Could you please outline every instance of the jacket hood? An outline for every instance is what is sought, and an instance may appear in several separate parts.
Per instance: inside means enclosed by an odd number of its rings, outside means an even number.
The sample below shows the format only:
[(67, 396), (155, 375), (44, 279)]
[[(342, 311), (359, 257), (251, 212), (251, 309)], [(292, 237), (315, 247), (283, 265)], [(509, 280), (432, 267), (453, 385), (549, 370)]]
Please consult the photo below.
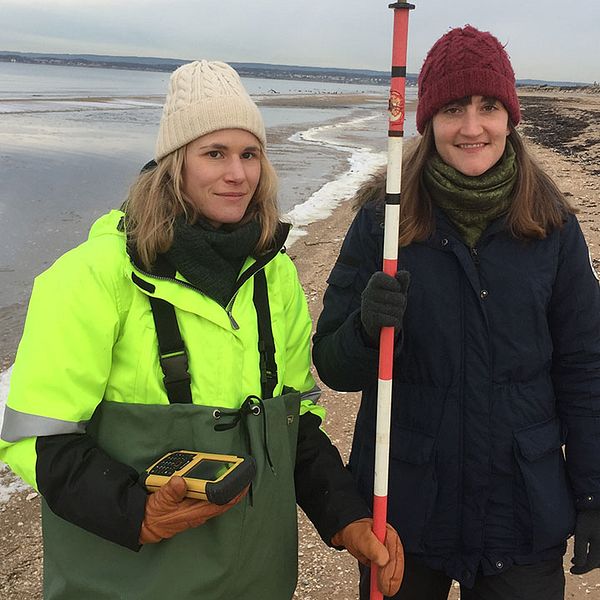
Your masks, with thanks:
[(124, 213), (120, 210), (114, 209), (98, 218), (92, 225), (88, 235), (88, 239), (96, 238), (105, 235), (109, 235), (124, 236), (124, 230), (123, 223)]

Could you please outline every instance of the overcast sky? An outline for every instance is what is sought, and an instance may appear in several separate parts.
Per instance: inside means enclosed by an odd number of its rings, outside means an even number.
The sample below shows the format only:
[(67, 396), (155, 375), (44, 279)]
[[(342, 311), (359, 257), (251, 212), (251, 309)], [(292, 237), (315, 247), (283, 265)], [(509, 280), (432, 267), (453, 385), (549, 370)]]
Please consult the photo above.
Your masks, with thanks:
[[(0, 0), (0, 50), (64, 53), (86, 53), (149, 56), (188, 59), (205, 58), (236, 62), (264, 62), (284, 64), (388, 70), (390, 65), (392, 22), (392, 11), (385, 0), (34, 0)], [(491, 2), (484, 0), (414, 1), (417, 8), (410, 13), (408, 71), (417, 73), (428, 49), (439, 36), (452, 27), (470, 24), (493, 33), (506, 45), (518, 78), (591, 82), (600, 80), (599, 36), (600, 32), (600, 2), (596, 0), (506, 0)]]

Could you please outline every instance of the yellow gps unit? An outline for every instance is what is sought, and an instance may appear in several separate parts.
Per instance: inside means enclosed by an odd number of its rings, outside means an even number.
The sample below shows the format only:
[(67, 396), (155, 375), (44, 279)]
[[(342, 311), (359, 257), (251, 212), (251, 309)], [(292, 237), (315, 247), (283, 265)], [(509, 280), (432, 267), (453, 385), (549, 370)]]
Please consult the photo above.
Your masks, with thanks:
[(181, 476), (187, 484), (187, 497), (208, 501), (221, 505), (226, 504), (241, 492), (252, 480), (256, 472), (256, 463), (252, 457), (244, 456), (228, 455), (182, 450), (167, 453), (150, 466), (142, 475), (146, 488), (151, 492), (155, 492), (168, 482), (172, 476)]

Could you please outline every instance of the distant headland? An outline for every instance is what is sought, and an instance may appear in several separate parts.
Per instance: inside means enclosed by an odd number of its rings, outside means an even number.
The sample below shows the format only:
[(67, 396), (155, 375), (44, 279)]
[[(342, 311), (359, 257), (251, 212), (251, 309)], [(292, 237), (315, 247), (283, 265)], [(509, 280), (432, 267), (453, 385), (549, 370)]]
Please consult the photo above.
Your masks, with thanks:
[[(62, 54), (4, 51), (0, 51), (0, 62), (24, 63), (35, 64), (146, 71), (170, 72), (189, 61), (178, 59), (151, 57), (123, 56), (85, 54)], [(271, 64), (261, 63), (229, 62), (242, 77), (346, 83), (389, 86), (390, 80), (389, 72), (372, 70)], [(516, 81), (518, 86), (547, 86), (585, 87), (592, 84), (577, 82), (524, 79)], [(416, 86), (418, 74), (407, 73), (406, 82), (408, 86)]]
[[(171, 72), (189, 60), (149, 57), (119, 56), (82, 54), (44, 54), (24, 52), (0, 51), (0, 62), (9, 62), (99, 68)], [(367, 85), (389, 85), (389, 73), (380, 71), (353, 69), (312, 67), (271, 64), (230, 62), (229, 64), (243, 77), (314, 81), (321, 81)], [(407, 85), (416, 85), (417, 75), (407, 75)]]

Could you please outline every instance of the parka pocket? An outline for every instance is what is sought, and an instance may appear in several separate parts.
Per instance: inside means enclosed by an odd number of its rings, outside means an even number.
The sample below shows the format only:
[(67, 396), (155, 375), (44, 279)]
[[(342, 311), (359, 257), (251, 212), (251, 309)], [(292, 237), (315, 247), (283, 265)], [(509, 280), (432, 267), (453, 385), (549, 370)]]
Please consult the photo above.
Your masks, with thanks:
[(335, 264), (327, 280), (328, 284), (344, 288), (349, 286), (353, 283), (358, 271), (358, 267), (356, 266), (345, 263), (338, 260)]
[(514, 492), (514, 505), (517, 524), (525, 533), (529, 533), (533, 553), (562, 544), (573, 531), (575, 522), (575, 513), (574, 502), (567, 476), (564, 456), (562, 451), (561, 426), (559, 419), (554, 418), (547, 421), (530, 426), (514, 433), (515, 443), (515, 455), (523, 486), (516, 486)]
[(354, 292), (355, 284), (358, 274), (358, 266), (348, 264), (339, 260), (335, 264), (327, 280), (329, 286), (326, 292), (328, 300), (335, 309), (336, 314), (347, 314), (360, 306), (360, 294)]
[(405, 546), (410, 552), (421, 551), (427, 524), (431, 518), (437, 494), (437, 481), (435, 473), (434, 454), (435, 438), (425, 433), (400, 427), (396, 425), (393, 429), (392, 439), (390, 479), (389, 484), (389, 514), (396, 516), (399, 532)]

